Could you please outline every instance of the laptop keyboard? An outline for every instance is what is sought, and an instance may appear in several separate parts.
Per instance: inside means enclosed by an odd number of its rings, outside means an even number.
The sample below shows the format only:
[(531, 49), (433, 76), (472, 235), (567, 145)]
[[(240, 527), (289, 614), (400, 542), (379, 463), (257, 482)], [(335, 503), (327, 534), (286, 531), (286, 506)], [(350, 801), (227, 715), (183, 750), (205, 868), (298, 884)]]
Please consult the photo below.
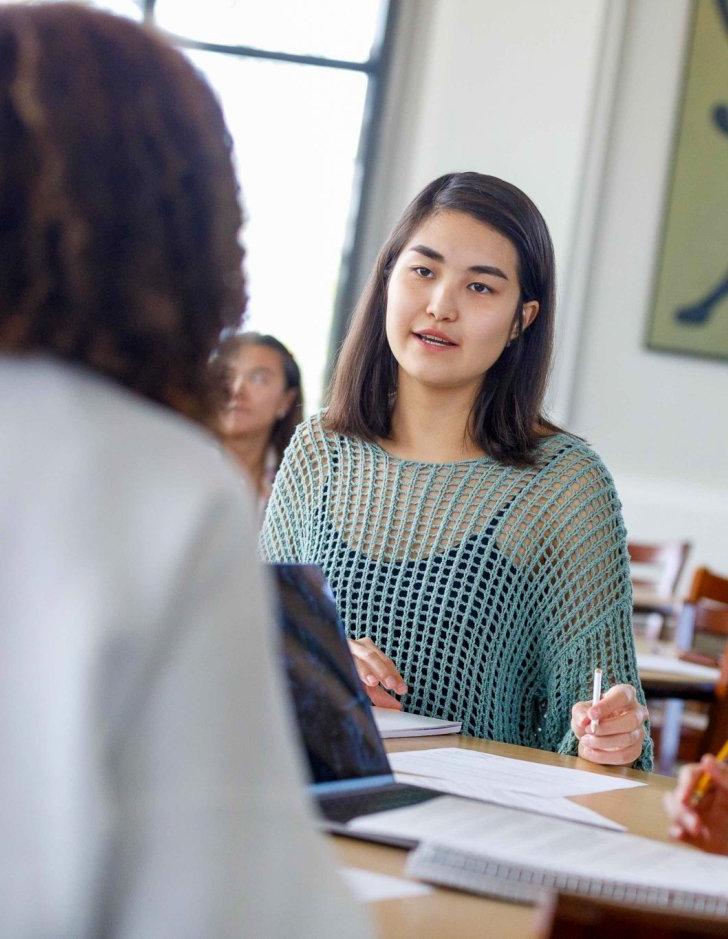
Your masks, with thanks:
[(320, 810), (327, 820), (342, 823), (347, 822), (353, 818), (404, 807), (428, 801), (442, 794), (432, 790), (405, 784), (392, 783), (391, 785), (364, 792), (344, 793), (331, 796), (318, 796), (317, 800)]

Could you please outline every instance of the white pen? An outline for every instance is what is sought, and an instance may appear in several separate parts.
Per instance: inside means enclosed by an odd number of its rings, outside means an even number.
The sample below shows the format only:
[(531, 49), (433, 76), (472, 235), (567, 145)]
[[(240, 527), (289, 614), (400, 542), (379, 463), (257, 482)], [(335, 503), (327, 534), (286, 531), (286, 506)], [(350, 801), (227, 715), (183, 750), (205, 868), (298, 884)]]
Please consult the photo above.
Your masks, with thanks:
[[(592, 707), (596, 706), (600, 701), (601, 697), (602, 671), (601, 668), (597, 668), (594, 670), (593, 683)], [(589, 733), (594, 734), (598, 727), (598, 720), (593, 720), (590, 722)]]

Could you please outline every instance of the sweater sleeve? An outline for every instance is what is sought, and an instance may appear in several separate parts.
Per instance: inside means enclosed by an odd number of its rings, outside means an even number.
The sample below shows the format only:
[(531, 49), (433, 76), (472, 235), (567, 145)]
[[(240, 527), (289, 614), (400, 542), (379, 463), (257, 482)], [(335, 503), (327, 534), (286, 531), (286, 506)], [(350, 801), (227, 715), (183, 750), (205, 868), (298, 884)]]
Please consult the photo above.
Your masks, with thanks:
[(314, 483), (317, 463), (312, 430), (312, 419), (299, 425), (286, 451), (280, 467), (276, 475), (260, 536), (260, 552), (264, 561), (275, 563), (306, 563), (314, 496)]
[[(566, 453), (555, 487), (551, 479), (551, 499), (542, 506), (539, 538), (541, 563), (542, 653), (545, 701), (541, 733), (544, 748), (575, 755), (579, 743), (570, 728), (572, 704), (591, 698), (594, 668), (603, 668), (603, 694), (616, 684), (627, 683), (635, 687), (639, 702), (645, 703), (637, 669), (632, 628), (632, 593), (624, 524), (620, 505), (611, 477), (596, 455), (582, 445), (576, 445)], [(647, 725), (645, 743), (635, 768), (650, 770), (652, 765), (652, 745)]]

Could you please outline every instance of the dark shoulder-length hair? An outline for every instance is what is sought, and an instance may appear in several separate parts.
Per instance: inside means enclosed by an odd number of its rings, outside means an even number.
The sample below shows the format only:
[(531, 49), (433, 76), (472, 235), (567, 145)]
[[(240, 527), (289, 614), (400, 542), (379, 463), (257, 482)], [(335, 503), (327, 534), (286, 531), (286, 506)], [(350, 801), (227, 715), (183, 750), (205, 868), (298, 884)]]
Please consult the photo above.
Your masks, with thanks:
[[(355, 312), (334, 371), (324, 425), (333, 431), (370, 440), (389, 437), (397, 382), (397, 364), (387, 342), (385, 324), (388, 282), (394, 265), (419, 226), (435, 212), (460, 211), (495, 229), (511, 241), (517, 253), (520, 297), (514, 316), (519, 332), (484, 376), (471, 412), (468, 432), (473, 442), (498, 461), (513, 465), (528, 465), (534, 462), (534, 448), (540, 437), (558, 430), (541, 412), (550, 366), (554, 327), (555, 267), (553, 247), (545, 221), (534, 203), (517, 187), (496, 177), (471, 172), (449, 173), (433, 181), (413, 199), (382, 249)], [(522, 304), (534, 300), (539, 301), (539, 313), (528, 329), (522, 329)]]
[(279, 465), (296, 428), (303, 421), (304, 403), (300, 368), (292, 354), (282, 342), (273, 336), (252, 331), (231, 336), (222, 340), (210, 362), (209, 377), (211, 424), (215, 425), (215, 414), (229, 398), (229, 384), (228, 367), (230, 361), (240, 349), (246, 346), (261, 346), (272, 349), (279, 355), (282, 366), (286, 389), (295, 391), (292, 402), (284, 416), (276, 421), (271, 430), (269, 445), (273, 447)]
[(231, 141), (215, 96), (187, 59), (148, 29), (117, 16), (66, 3), (0, 6), (0, 351), (16, 354), (40, 351), (99, 371), (147, 397), (201, 418), (207, 360), (223, 328), (238, 328), (245, 305), (241, 247), (238, 242), (241, 214), (231, 156)]

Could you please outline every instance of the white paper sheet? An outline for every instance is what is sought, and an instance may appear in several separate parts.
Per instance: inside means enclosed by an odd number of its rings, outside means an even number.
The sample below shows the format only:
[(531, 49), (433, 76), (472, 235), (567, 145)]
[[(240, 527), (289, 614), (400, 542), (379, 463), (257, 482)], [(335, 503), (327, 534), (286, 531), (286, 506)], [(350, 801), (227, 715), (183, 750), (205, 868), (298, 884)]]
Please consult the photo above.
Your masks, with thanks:
[(351, 892), (359, 902), (370, 903), (388, 900), (428, 895), (432, 893), (432, 888), (418, 882), (395, 877), (358, 868), (344, 867), (340, 872)]
[(695, 663), (683, 661), (673, 656), (662, 655), (658, 654), (637, 653), (637, 663), (639, 671), (655, 671), (677, 676), (712, 682), (717, 682), (720, 675), (720, 669)]
[(640, 786), (644, 783), (619, 777), (520, 760), (458, 748), (438, 748), (390, 754), (390, 761), (397, 779), (425, 786), (489, 801), (492, 791), (536, 796), (540, 798), (565, 797)]
[(509, 809), (450, 797), (355, 820), (349, 824), (354, 830), (446, 845), (517, 865), (525, 865), (597, 879), (609, 879), (693, 891), (712, 892), (723, 897), (728, 891), (728, 859), (628, 834), (591, 829), (558, 819), (541, 818), (536, 826), (532, 816)]
[(372, 709), (376, 725), (383, 739), (436, 735), (442, 734), (459, 733), (461, 729), (461, 723), (443, 720), (387, 708), (373, 707)]

